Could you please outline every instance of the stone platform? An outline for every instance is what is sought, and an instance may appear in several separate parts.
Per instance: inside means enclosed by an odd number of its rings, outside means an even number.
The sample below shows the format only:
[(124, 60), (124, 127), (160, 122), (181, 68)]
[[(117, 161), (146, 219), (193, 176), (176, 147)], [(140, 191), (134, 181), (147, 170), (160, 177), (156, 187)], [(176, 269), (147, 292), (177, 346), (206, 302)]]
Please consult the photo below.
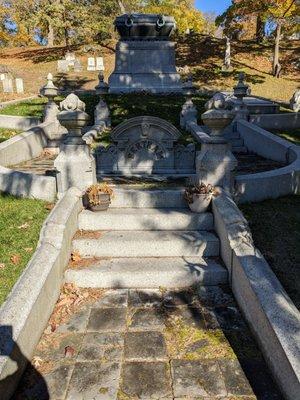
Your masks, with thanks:
[(166, 94), (175, 93), (182, 93), (182, 83), (179, 75), (176, 70), (175, 63), (175, 43), (168, 41), (148, 40), (122, 41), (117, 42), (116, 51), (116, 61), (115, 70), (109, 78), (109, 93), (116, 93), (145, 92)]
[(282, 398), (270, 376), (268, 369), (241, 315), (227, 286), (201, 287), (198, 293), (190, 289), (170, 291), (158, 290), (112, 290), (104, 292), (86, 291), (81, 292), (71, 287), (64, 290), (25, 374), (13, 399), (66, 400), (108, 400), (163, 399), (248, 400), (263, 399), (278, 400)]

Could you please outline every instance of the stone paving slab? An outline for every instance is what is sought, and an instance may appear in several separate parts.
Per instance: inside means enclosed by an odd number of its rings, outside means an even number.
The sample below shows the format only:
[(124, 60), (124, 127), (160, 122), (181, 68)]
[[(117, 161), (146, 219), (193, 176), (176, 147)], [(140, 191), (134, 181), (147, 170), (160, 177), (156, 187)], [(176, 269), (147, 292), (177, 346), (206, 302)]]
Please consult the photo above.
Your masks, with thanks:
[(229, 288), (220, 286), (193, 290), (168, 291), (164, 290), (108, 290), (101, 298), (97, 297), (88, 306), (84, 305), (78, 309), (59, 325), (54, 327), (48, 326), (37, 347), (32, 362), (28, 367), (13, 400), (49, 399), (54, 400), (156, 400), (160, 399), (169, 400), (278, 400), (282, 398), (272, 379), (260, 352), (235, 303)]

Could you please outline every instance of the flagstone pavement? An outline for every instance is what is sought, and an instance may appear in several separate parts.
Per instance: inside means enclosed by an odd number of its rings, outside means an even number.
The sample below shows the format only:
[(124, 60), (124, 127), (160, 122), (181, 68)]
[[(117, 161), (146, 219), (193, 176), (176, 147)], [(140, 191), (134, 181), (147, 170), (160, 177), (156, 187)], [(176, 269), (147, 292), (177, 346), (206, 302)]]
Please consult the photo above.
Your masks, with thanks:
[(214, 399), (231, 400), (278, 400), (282, 398), (272, 379), (260, 352), (239, 311), (229, 288), (213, 286), (182, 291), (146, 290), (108, 290), (91, 304), (84, 304), (62, 324), (51, 329), (46, 329), (37, 347), (32, 361), (28, 366), (13, 400), (110, 400), (149, 399), (180, 400), (187, 399), (210, 400)]

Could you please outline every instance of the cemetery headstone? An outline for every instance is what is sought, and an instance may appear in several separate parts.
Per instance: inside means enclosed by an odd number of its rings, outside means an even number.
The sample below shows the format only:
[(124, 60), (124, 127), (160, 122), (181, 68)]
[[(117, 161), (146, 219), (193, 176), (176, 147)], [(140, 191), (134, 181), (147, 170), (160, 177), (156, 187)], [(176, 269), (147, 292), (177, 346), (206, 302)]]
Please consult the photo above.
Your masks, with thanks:
[(82, 67), (81, 63), (77, 58), (74, 63), (74, 72), (81, 72), (83, 68)]
[(74, 66), (74, 65), (76, 58), (75, 54), (70, 52), (67, 52), (65, 56), (65, 60), (67, 61), (69, 66)]
[(69, 65), (67, 60), (58, 60), (57, 63), (57, 69), (59, 73), (67, 73), (69, 70)]
[(97, 57), (96, 60), (96, 70), (99, 71), (103, 71), (105, 70), (103, 57)]
[(7, 78), (2, 81), (3, 85), (3, 92), (6, 93), (12, 93), (14, 92), (13, 87), (13, 80), (11, 78)]
[(95, 58), (93, 57), (89, 57), (88, 60), (87, 70), (90, 71), (95, 71), (96, 69)]
[(17, 93), (24, 93), (24, 83), (22, 78), (17, 78), (15, 79), (16, 89)]
[(0, 75), (0, 79), (2, 82), (5, 78), (6, 80), (6, 74), (5, 73), (1, 73)]

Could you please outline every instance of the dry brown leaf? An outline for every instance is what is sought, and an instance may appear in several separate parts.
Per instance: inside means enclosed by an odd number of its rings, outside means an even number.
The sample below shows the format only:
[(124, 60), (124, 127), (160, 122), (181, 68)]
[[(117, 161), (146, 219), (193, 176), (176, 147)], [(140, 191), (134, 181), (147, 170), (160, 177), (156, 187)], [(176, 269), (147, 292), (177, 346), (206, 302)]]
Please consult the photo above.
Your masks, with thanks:
[(21, 258), (19, 254), (15, 254), (10, 257), (10, 261), (15, 265), (19, 264), (21, 260)]
[(81, 260), (82, 258), (79, 252), (78, 251), (74, 251), (71, 255), (71, 259), (73, 262), (77, 262)]
[(26, 229), (30, 226), (27, 222), (23, 224), (19, 226), (18, 225), (18, 229)]
[(70, 346), (66, 346), (65, 349), (65, 357), (68, 358), (73, 357), (75, 353), (75, 349), (74, 348)]
[(49, 203), (45, 205), (45, 209), (49, 210), (50, 211), (54, 208), (55, 204), (53, 203)]
[(33, 248), (31, 247), (27, 247), (29, 248), (24, 248), (25, 252), (28, 253), (32, 252), (33, 250)]
[(4, 269), (5, 268), (5, 264), (4, 263), (0, 263), (0, 270)]
[(33, 357), (32, 361), (32, 365), (35, 367), (39, 367), (43, 361), (40, 357), (36, 356), (34, 357)]

